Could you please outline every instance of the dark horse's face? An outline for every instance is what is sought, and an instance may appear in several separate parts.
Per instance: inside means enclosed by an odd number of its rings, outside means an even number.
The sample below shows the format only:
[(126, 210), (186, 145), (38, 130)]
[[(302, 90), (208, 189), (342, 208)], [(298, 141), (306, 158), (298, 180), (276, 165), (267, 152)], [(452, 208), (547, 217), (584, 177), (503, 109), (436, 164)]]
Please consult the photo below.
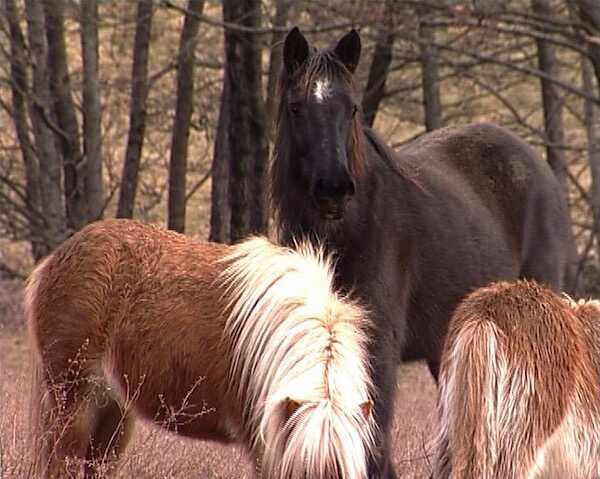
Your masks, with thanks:
[(356, 169), (353, 163), (356, 145), (358, 104), (354, 95), (352, 76), (359, 60), (361, 47), (360, 37), (354, 29), (340, 39), (333, 49), (321, 51), (311, 50), (307, 41), (297, 28), (293, 28), (286, 37), (283, 52), (284, 67), (280, 113), (280, 122), (285, 122), (288, 132), (290, 166), (298, 177), (300, 185), (306, 190), (321, 219), (334, 220), (342, 218), (347, 200), (355, 193), (355, 177)]

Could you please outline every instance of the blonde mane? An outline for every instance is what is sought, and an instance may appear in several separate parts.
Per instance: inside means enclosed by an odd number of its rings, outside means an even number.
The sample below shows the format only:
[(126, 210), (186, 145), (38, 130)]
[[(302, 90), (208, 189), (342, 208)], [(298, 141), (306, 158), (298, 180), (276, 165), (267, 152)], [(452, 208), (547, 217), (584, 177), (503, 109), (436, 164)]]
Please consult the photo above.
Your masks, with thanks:
[(367, 476), (367, 459), (372, 452), (374, 436), (374, 423), (369, 415), (365, 415), (361, 405), (370, 403), (372, 395), (367, 359), (365, 330), (368, 326), (366, 312), (355, 303), (334, 292), (331, 260), (307, 242), (300, 243), (295, 250), (276, 246), (261, 238), (253, 238), (234, 247), (233, 252), (226, 257), (227, 266), (220, 279), (224, 282), (229, 314), (223, 338), (230, 343), (231, 357), (230, 385), (245, 406), (244, 419), (252, 432), (252, 444), (263, 452), (262, 471), (265, 477), (343, 477), (349, 479), (361, 479)]

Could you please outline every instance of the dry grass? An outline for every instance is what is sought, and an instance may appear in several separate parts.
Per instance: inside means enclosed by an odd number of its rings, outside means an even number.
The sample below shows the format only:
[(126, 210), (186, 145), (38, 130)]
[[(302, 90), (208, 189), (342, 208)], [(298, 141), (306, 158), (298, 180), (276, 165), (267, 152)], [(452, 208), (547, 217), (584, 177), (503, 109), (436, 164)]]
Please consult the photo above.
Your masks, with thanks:
[[(237, 479), (252, 478), (252, 466), (241, 446), (225, 446), (207, 442), (189, 440), (166, 432), (145, 422), (138, 421), (130, 444), (125, 454), (118, 478), (178, 478)], [(0, 317), (0, 479), (20, 479), (33, 477), (30, 472), (33, 454), (27, 443), (30, 371), (29, 366), (29, 350), (18, 307), (9, 307), (0, 305), (0, 315), (4, 312), (4, 318)], [(427, 449), (435, 425), (435, 387), (425, 367), (417, 364), (402, 367), (399, 372), (400, 382), (393, 433), (394, 443), (394, 462), (400, 478), (428, 478), (431, 471), (427, 454)], [(5, 296), (13, 302), (19, 297), (18, 290), (11, 285)]]
[[(211, 479), (243, 479), (252, 477), (252, 465), (247, 459), (242, 446), (226, 446), (186, 439), (165, 432), (159, 428), (139, 420), (136, 425), (135, 431), (122, 463), (118, 478), (190, 478), (195, 477)], [(0, 479), (19, 479), (32, 477), (30, 471), (33, 459), (27, 441), (30, 369), (27, 342), (23, 331), (0, 330)]]

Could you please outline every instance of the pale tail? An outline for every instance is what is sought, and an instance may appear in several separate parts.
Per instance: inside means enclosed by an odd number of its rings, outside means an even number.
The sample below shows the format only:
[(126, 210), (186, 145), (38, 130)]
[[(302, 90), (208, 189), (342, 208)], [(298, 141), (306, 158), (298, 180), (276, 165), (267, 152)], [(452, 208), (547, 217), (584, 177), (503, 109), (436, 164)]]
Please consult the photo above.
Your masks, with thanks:
[[(503, 404), (502, 397), (506, 398), (507, 391), (502, 391), (508, 382), (506, 362), (500, 345), (502, 333), (495, 324), (488, 320), (473, 321), (461, 329), (446, 347), (446, 368), (442, 368), (440, 379), (440, 399), (441, 439), (456, 442), (444, 445), (443, 455), (452, 450), (452, 479), (469, 478), (490, 479), (495, 477), (499, 459), (498, 455), (499, 447), (503, 432), (499, 430), (500, 417), (506, 413), (505, 409), (511, 405)], [(447, 477), (448, 457), (437, 461), (441, 470), (436, 473), (441, 477)]]
[[(44, 424), (45, 417), (48, 413), (47, 395), (46, 388), (43, 382), (43, 375), (37, 348), (30, 344), (30, 359), (31, 373), (29, 437), (30, 445), (30, 450), (34, 452), (35, 458), (33, 466), (33, 477), (41, 477), (46, 469), (48, 452), (44, 451), (46, 428)], [(37, 265), (27, 280), (24, 297), (24, 311), (29, 333), (30, 341), (35, 340), (36, 335), (33, 329), (36, 299), (41, 281), (46, 271), (46, 266), (52, 256), (48, 256)]]

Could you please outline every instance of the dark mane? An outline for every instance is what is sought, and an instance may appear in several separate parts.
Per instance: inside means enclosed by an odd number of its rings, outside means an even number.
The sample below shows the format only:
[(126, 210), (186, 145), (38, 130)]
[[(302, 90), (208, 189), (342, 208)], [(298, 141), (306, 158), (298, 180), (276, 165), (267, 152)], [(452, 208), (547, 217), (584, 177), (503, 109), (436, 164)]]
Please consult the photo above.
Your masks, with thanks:
[(402, 179), (415, 185), (420, 190), (425, 193), (427, 193), (427, 191), (418, 179), (417, 176), (417, 172), (406, 162), (398, 161), (398, 154), (390, 147), (382, 139), (374, 130), (363, 124), (362, 128), (365, 136), (374, 150), (376, 151), (378, 157), (391, 171)]
[(423, 189), (412, 173), (398, 162), (396, 152), (385, 143), (376, 132), (364, 124), (361, 104), (352, 73), (340, 62), (331, 49), (317, 51), (314, 47), (306, 62), (291, 75), (284, 66), (281, 72), (277, 95), (278, 111), (276, 125), (277, 132), (272, 161), (270, 166), (271, 196), (271, 209), (279, 219), (291, 217), (291, 211), (281, 214), (281, 209), (285, 208), (284, 201), (294, 209), (300, 208), (300, 204), (293, 200), (294, 192), (290, 190), (290, 182), (286, 176), (295, 174), (289, 157), (290, 129), (285, 113), (287, 92), (294, 89), (307, 99), (312, 86), (317, 79), (325, 78), (334, 83), (343, 85), (355, 102), (357, 110), (353, 120), (352, 134), (349, 153), (350, 161), (350, 171), (355, 178), (361, 177), (365, 170), (365, 138), (377, 155), (390, 170), (401, 178), (415, 184), (419, 189)]

